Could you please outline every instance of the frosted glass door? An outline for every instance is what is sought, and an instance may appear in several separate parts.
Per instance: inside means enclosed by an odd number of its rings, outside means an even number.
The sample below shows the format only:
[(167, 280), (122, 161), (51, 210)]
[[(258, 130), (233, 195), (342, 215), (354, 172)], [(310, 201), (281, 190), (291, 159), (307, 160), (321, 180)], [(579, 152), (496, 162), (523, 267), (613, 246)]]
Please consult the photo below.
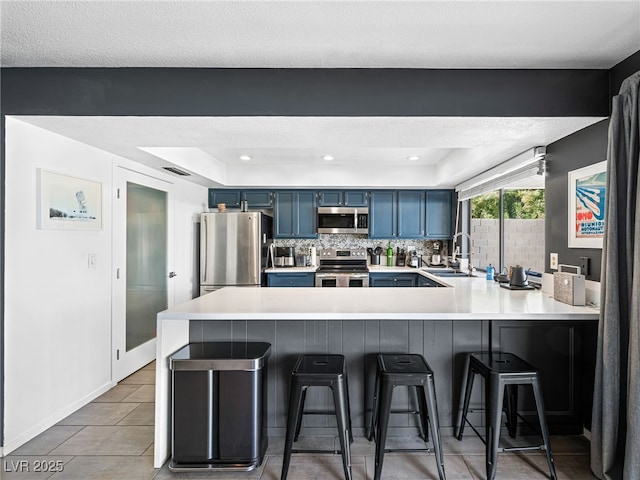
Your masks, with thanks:
[(168, 305), (167, 246), (167, 192), (129, 182), (127, 182), (127, 208), (126, 315), (126, 350), (129, 351), (156, 337), (156, 316), (158, 312), (166, 309)]
[(122, 168), (117, 168), (115, 174), (115, 185), (113, 237), (114, 241), (113, 260), (114, 264), (112, 340), (113, 348), (113, 381), (119, 381), (152, 361), (156, 352), (156, 324), (157, 314), (173, 305), (172, 257), (172, 187), (170, 183)]

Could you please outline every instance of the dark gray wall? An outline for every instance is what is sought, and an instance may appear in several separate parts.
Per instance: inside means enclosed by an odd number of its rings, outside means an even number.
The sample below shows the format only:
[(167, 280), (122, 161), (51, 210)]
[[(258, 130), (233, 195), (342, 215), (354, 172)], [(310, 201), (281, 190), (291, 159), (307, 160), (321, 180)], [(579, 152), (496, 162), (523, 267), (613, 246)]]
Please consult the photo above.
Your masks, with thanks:
[[(602, 249), (568, 249), (568, 172), (606, 160), (608, 137), (608, 119), (562, 139), (547, 146), (547, 160), (548, 172), (546, 180), (545, 264), (545, 272), (552, 272), (549, 267), (549, 253), (556, 251), (559, 255), (559, 261), (564, 264), (579, 265), (579, 257), (586, 256), (590, 259), (590, 272), (586, 279), (600, 281)], [(610, 96), (616, 95), (623, 80), (640, 69), (640, 50), (614, 67), (610, 71)]]
[(640, 71), (640, 50), (615, 66), (610, 72), (610, 95), (613, 96), (618, 94), (622, 81), (626, 78), (638, 71)]
[(568, 248), (568, 172), (580, 168), (606, 160), (608, 123), (607, 119), (551, 144), (547, 148), (547, 162), (548, 172), (545, 184), (546, 192), (545, 245), (545, 272), (552, 272), (549, 267), (549, 253), (554, 252), (559, 253), (559, 263), (573, 265), (580, 265), (580, 256), (587, 256), (590, 260), (590, 272), (586, 279), (600, 281), (600, 276), (602, 249)]

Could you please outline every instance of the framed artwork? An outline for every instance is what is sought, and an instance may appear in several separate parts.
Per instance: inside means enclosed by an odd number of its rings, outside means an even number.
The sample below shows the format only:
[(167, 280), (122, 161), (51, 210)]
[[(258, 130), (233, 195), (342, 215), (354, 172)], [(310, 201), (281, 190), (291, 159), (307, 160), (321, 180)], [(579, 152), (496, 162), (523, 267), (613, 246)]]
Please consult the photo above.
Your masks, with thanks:
[(569, 203), (568, 222), (568, 248), (602, 248), (604, 235), (606, 190), (606, 160), (593, 165), (568, 172), (568, 199)]
[(63, 230), (102, 230), (102, 200), (101, 183), (39, 169), (37, 173), (37, 186), (38, 200), (37, 225), (38, 229)]

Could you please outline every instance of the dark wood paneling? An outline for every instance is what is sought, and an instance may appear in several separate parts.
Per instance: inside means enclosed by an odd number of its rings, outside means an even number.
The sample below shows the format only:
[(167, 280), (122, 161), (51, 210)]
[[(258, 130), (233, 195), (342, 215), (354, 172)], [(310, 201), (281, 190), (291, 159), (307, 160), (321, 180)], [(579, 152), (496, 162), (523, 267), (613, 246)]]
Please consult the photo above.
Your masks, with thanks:
[[(284, 434), (288, 399), (289, 375), (297, 356), (303, 353), (342, 353), (346, 357), (353, 426), (356, 434), (363, 435), (370, 421), (372, 393), (375, 379), (376, 356), (379, 352), (418, 353), (423, 355), (434, 371), (440, 422), (445, 434), (451, 434), (456, 421), (465, 354), (486, 349), (488, 345), (488, 321), (401, 321), (369, 320), (330, 321), (322, 320), (258, 321), (237, 321), (192, 321), (190, 327), (190, 341), (214, 341), (237, 340), (267, 341), (273, 346), (268, 365), (268, 425), (272, 434)], [(551, 433), (581, 433), (585, 411), (584, 397), (592, 394), (591, 382), (582, 378), (584, 354), (582, 346), (583, 330), (593, 336), (594, 326), (577, 322), (544, 321), (530, 322), (522, 321), (493, 323), (493, 347), (518, 354), (541, 370)], [(303, 424), (307, 431), (323, 435), (335, 431), (335, 419), (330, 416), (306, 416)], [(334, 408), (330, 391), (318, 387), (308, 391), (307, 405), (310, 409), (329, 410)], [(398, 414), (391, 417), (391, 424), (398, 435), (416, 433), (416, 420), (412, 415)], [(404, 409), (415, 406), (414, 393), (403, 387), (397, 387), (394, 392), (393, 409)], [(477, 376), (471, 403), (472, 408), (482, 408), (484, 386), (482, 380)], [(485, 420), (479, 412), (469, 416), (474, 425), (482, 426)], [(523, 409), (533, 412), (533, 405), (523, 392), (521, 399)]]
[[(537, 368), (540, 372), (548, 423), (552, 433), (574, 434), (582, 434), (582, 369), (581, 362), (580, 323), (556, 322), (530, 322), (523, 321), (507, 323), (494, 322), (494, 333), (499, 350), (516, 354)], [(519, 400), (520, 408), (535, 426), (536, 420), (535, 406), (530, 390), (522, 390)]]

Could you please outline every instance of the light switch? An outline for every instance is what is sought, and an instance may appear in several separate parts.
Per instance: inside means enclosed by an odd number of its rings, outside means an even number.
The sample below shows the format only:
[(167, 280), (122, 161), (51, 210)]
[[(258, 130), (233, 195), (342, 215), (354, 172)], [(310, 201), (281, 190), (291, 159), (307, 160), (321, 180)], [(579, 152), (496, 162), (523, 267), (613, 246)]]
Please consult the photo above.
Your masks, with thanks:
[(88, 256), (88, 268), (91, 269), (95, 269), (97, 266), (97, 254), (95, 253), (89, 253)]

